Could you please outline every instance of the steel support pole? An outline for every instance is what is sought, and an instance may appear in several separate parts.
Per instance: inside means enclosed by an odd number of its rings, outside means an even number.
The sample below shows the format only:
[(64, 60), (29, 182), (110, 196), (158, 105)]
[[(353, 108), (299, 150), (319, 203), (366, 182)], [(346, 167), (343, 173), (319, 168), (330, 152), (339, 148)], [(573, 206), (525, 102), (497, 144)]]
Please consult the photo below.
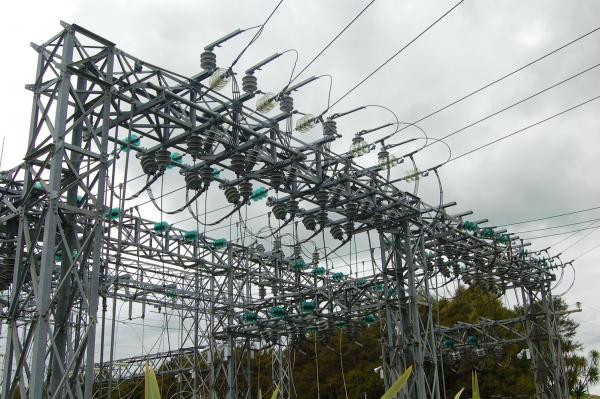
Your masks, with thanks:
[[(95, 351), (96, 334), (99, 297), (99, 281), (102, 258), (104, 232), (103, 225), (106, 180), (108, 168), (108, 142), (111, 100), (112, 93), (109, 87), (105, 90), (102, 108), (102, 125), (100, 142), (101, 164), (98, 173), (97, 187), (96, 224), (93, 238), (92, 259), (92, 265), (89, 277), (89, 290), (86, 294), (88, 295), (89, 316), (90, 330), (87, 342), (86, 354), (84, 398), (91, 399), (93, 394)], [(106, 79), (110, 84), (113, 79), (114, 49), (111, 48), (107, 56), (106, 65)]]
[(234, 289), (233, 282), (234, 276), (233, 253), (233, 246), (229, 244), (227, 248), (228, 258), (227, 285), (228, 294), (227, 297), (228, 304), (227, 305), (227, 342), (226, 344), (229, 350), (227, 361), (227, 388), (226, 399), (237, 399), (236, 377), (237, 373), (236, 365), (235, 340), (231, 328), (233, 327), (234, 317)]
[(40, 273), (36, 301), (37, 308), (36, 313), (35, 335), (32, 349), (31, 376), (29, 391), (29, 399), (35, 399), (42, 398), (47, 366), (46, 354), (48, 350), (52, 351), (54, 344), (52, 338), (48, 343), (48, 337), (52, 315), (50, 299), (54, 267), (54, 254), (56, 243), (57, 226), (59, 222), (59, 209), (60, 201), (59, 192), (61, 188), (62, 170), (62, 165), (65, 149), (65, 141), (71, 74), (66, 67), (72, 62), (74, 39), (74, 32), (67, 27), (64, 36), (61, 61), (63, 69), (61, 70), (59, 88), (56, 101), (57, 103), (55, 125), (55, 129), (52, 134), (54, 149), (50, 164), (48, 209), (45, 216), (42, 254), (40, 266)]
[[(26, 199), (27, 192), (31, 189), (32, 183), (32, 178), (29, 172), (30, 161), (27, 161), (24, 177), (23, 186), (23, 191), (21, 197), (24, 201), (23, 205), (19, 210), (19, 224), (17, 237), (12, 289), (10, 295), (5, 347), (4, 366), (2, 378), (2, 393), (0, 397), (5, 398), (10, 398), (15, 387), (11, 385), (12, 382), (13, 362), (20, 359), (15, 359), (14, 354), (16, 348), (15, 341), (18, 341), (19, 297), (25, 277), (29, 272), (25, 263), (24, 250), (27, 245), (27, 241), (24, 235), (28, 235), (29, 225), (27, 220)], [(39, 111), (38, 102), (40, 97), (39, 88), (43, 73), (44, 58), (40, 50), (38, 56), (35, 82), (33, 86), (33, 93), (32, 107), (28, 139), (28, 151), (35, 147), (36, 134), (39, 115)], [(22, 390), (24, 381), (20, 385)], [(16, 372), (22, 374), (18, 369)]]

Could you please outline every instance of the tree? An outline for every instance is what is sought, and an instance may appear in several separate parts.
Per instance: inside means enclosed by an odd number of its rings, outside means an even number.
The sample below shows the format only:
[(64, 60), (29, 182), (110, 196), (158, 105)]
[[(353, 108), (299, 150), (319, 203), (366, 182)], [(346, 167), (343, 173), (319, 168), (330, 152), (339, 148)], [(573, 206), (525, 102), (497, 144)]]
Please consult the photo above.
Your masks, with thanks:
[(569, 370), (570, 384), (571, 395), (577, 399), (583, 398), (588, 392), (589, 385), (594, 384), (600, 381), (599, 368), (600, 356), (600, 352), (595, 350), (591, 350), (587, 359), (582, 356), (573, 356), (571, 364), (568, 366)]
[[(471, 384), (471, 371), (477, 368), (479, 376), (479, 386), (483, 396), (496, 395), (514, 397), (517, 392), (525, 397), (533, 397), (535, 390), (530, 361), (526, 359), (517, 359), (517, 353), (523, 348), (523, 344), (515, 344), (504, 347), (500, 358), (487, 356), (479, 360), (467, 356), (457, 363), (452, 362), (446, 355), (444, 359), (444, 384), (447, 396), (451, 397), (463, 387), (467, 388), (464, 396), (469, 397)], [(481, 288), (459, 286), (453, 297), (441, 299), (434, 305), (433, 312), (436, 322), (443, 326), (452, 327), (456, 322), (476, 323), (482, 318), (494, 320), (510, 319), (519, 316), (518, 312), (505, 306), (499, 298), (493, 293)]]

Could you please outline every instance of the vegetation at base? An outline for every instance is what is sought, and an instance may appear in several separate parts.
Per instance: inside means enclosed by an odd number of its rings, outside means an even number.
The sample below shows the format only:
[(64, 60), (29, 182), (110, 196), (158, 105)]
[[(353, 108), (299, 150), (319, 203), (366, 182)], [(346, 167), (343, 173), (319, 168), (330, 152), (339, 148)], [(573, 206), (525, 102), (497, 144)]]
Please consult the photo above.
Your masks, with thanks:
[[(380, 398), (384, 391), (383, 382), (374, 369), (381, 365), (381, 348), (379, 323), (377, 322), (358, 332), (339, 328), (335, 334), (326, 335), (322, 333), (302, 335), (290, 357), (293, 365), (293, 380), (292, 397), (300, 399), (315, 399), (318, 390), (321, 399), (346, 398), (345, 389), (349, 398)], [(501, 397), (524, 398), (533, 397), (535, 390), (530, 360), (517, 358), (517, 353), (526, 346), (525, 342), (505, 347), (501, 357), (488, 356), (474, 363), (472, 358), (455, 363), (444, 361), (444, 379), (442, 383), (448, 397), (453, 397), (463, 387), (467, 387), (462, 397), (471, 398), (471, 371), (477, 369), (481, 395), (485, 398), (494, 395)], [(468, 288), (460, 287), (452, 298), (439, 299), (433, 307), (434, 322), (439, 325), (452, 326), (459, 321), (475, 324), (481, 318), (496, 320), (513, 318), (522, 314), (521, 309), (511, 309), (493, 294), (475, 287)], [(584, 375), (585, 368), (573, 366), (583, 364), (579, 352), (582, 346), (574, 340), (578, 324), (565, 314), (566, 304), (559, 299), (553, 305), (560, 314), (559, 322), (567, 365), (569, 382), (573, 388)], [(271, 352), (277, 347), (254, 353), (250, 365), (252, 369), (251, 396), (256, 398), (259, 386), (264, 397), (268, 397), (274, 388)], [(118, 398), (127, 394), (128, 398), (143, 398), (143, 380), (133, 380), (120, 383), (110, 398)], [(169, 375), (161, 375), (161, 370), (156, 371), (162, 398), (169, 398), (176, 392), (182, 390), (182, 385)], [(225, 397), (225, 382), (221, 377), (217, 382), (217, 397)], [(247, 387), (240, 373), (238, 377), (238, 392), (244, 392)], [(343, 366), (346, 385), (344, 389), (341, 370)], [(589, 396), (577, 396), (573, 396), (579, 399)], [(377, 321), (381, 320), (381, 315), (377, 315)], [(182, 398), (190, 397), (183, 393)]]

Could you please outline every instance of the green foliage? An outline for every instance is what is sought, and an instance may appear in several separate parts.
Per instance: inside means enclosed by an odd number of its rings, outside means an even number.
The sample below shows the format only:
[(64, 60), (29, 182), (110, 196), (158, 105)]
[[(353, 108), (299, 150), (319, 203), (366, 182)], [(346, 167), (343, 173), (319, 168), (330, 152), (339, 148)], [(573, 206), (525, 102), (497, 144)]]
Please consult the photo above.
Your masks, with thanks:
[[(289, 355), (292, 362), (294, 384), (291, 395), (298, 399), (335, 399), (345, 397), (342, 373), (342, 363), (349, 398), (380, 398), (384, 392), (383, 380), (374, 370), (381, 365), (381, 347), (380, 326), (381, 314), (372, 314), (361, 322), (370, 325), (357, 332), (352, 324), (328, 333), (317, 332), (315, 328), (308, 328), (306, 333)], [(525, 345), (521, 343), (505, 348), (501, 358), (486, 357), (476, 364), (479, 381), (479, 388), (483, 397), (505, 396), (534, 397), (534, 386), (530, 359), (517, 359), (516, 355)], [(522, 309), (509, 309), (493, 294), (481, 289), (459, 287), (453, 298), (442, 299), (433, 304), (434, 323), (445, 326), (452, 326), (457, 322), (476, 323), (481, 317), (496, 320), (512, 318), (522, 314)], [(271, 350), (281, 350), (277, 347), (256, 352), (250, 363), (252, 379), (250, 383), (251, 397), (257, 397), (259, 387), (265, 397), (269, 396), (274, 388)], [(467, 360), (454, 365), (444, 360), (444, 386), (447, 398), (453, 397), (464, 387), (468, 387), (462, 397), (472, 397), (471, 374), (475, 365)], [(568, 364), (584, 364), (574, 355), (581, 346), (574, 340), (577, 324), (565, 315), (566, 304), (558, 299), (553, 306), (561, 315), (559, 323)], [(116, 398), (132, 392), (131, 398), (143, 398), (143, 380), (124, 381), (115, 388), (112, 398)], [(159, 369), (157, 375), (162, 398), (169, 398), (180, 388), (173, 376), (161, 374)], [(593, 378), (598, 378), (597, 361), (598, 353), (596, 353), (596, 363), (587, 359), (586, 367), (575, 370), (569, 367), (569, 379), (572, 387), (575, 376), (584, 377), (585, 371), (595, 364), (597, 369), (588, 374), (592, 377), (587, 379), (593, 383)], [(275, 306), (270, 309), (271, 317), (283, 319), (288, 313), (283, 306)], [(217, 397), (224, 397), (226, 384), (222, 375), (217, 383)], [(239, 370), (238, 392), (243, 393), (248, 387)], [(241, 350), (236, 349), (237, 356), (241, 356)], [(205, 364), (199, 368), (206, 371)], [(181, 358), (172, 362), (182, 362)]]
[(361, 332), (356, 340), (347, 339), (345, 330), (338, 330), (336, 334), (331, 336), (315, 335), (310, 335), (300, 349), (295, 352), (294, 377), (295, 390), (299, 399), (308, 398), (313, 399), (317, 397), (317, 365), (316, 360), (318, 357), (318, 376), (320, 396), (323, 399), (333, 399), (345, 397), (340, 360), (340, 333), (342, 342), (341, 351), (346, 383), (349, 398), (362, 398), (366, 394), (368, 398), (379, 398), (384, 392), (382, 380), (373, 370), (381, 364), (380, 358), (379, 325), (373, 325), (372, 327), (366, 328)]
[(591, 350), (587, 358), (582, 356), (574, 355), (571, 358), (570, 364), (567, 365), (569, 371), (571, 395), (575, 398), (579, 399), (587, 397), (588, 387), (599, 382), (600, 378), (600, 372), (599, 368), (600, 364), (600, 352), (593, 350)]
[[(513, 345), (505, 348), (502, 358), (498, 361), (489, 356), (477, 364), (479, 380), (479, 388), (485, 398), (491, 393), (502, 396), (513, 396), (515, 392), (528, 397), (533, 397), (535, 391), (530, 361), (525, 359), (517, 359), (516, 355), (523, 345)], [(481, 317), (496, 320), (513, 318), (518, 315), (516, 311), (508, 308), (493, 294), (479, 288), (474, 287), (466, 288), (461, 286), (456, 290), (454, 298), (442, 299), (433, 307), (434, 318), (436, 318), (439, 310), (439, 324), (445, 326), (453, 326), (456, 322), (477, 323)], [(444, 384), (448, 397), (453, 397), (461, 388), (466, 387), (471, 387), (471, 375), (474, 365), (466, 360), (454, 365), (444, 362)], [(468, 388), (465, 392), (465, 397), (471, 397), (472, 391)], [(473, 341), (478, 340), (475, 336)]]

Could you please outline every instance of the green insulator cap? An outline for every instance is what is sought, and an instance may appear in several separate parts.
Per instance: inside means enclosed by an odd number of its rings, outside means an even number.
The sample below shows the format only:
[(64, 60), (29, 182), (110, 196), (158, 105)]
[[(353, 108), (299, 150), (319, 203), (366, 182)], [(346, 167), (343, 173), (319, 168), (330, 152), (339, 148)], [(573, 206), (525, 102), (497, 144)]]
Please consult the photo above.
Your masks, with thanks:
[(474, 232), (478, 230), (478, 226), (477, 223), (472, 222), (468, 221), (464, 221), (466, 222), (463, 222), (463, 229), (465, 230)]
[(213, 241), (212, 246), (215, 249), (222, 249), (226, 247), (227, 247), (227, 240), (223, 238), (221, 238)]
[(307, 314), (311, 313), (315, 311), (316, 307), (315, 303), (311, 301), (306, 301), (302, 302), (300, 307), (303, 314)]
[(345, 276), (343, 272), (334, 272), (332, 275), (332, 280), (333, 278), (334, 282), (340, 282), (344, 280), (345, 278)]
[(218, 177), (220, 175), (221, 171), (221, 170), (215, 168), (211, 168), (213, 177)]
[(190, 231), (186, 231), (184, 234), (184, 240), (187, 242), (194, 242), (198, 240), (199, 234), (197, 230), (192, 230)]
[(344, 329), (346, 326), (346, 322), (344, 321), (338, 321), (335, 323), (335, 327), (339, 329)]
[(154, 231), (157, 233), (163, 233), (168, 231), (170, 227), (169, 223), (165, 222), (167, 221), (162, 221), (154, 224)]
[(372, 288), (374, 292), (383, 292), (384, 290), (384, 283), (375, 283)]
[(37, 191), (39, 191), (43, 190), (43, 186), (41, 182), (37, 181), (33, 184), (33, 189)]
[(361, 278), (361, 279), (356, 280), (356, 286), (360, 288), (365, 287), (367, 285), (367, 281), (366, 280)]
[(467, 341), (468, 344), (472, 346), (473, 346), (477, 345), (478, 341), (478, 338), (475, 336), (468, 336)]
[(486, 239), (493, 239), (495, 235), (495, 233), (493, 229), (489, 228), (484, 228), (486, 229), (483, 229), (481, 236)]
[(259, 187), (253, 191), (250, 198), (255, 202), (256, 202), (263, 199), (267, 197), (268, 193), (268, 190), (264, 187), (260, 186), (262, 187)]
[(243, 321), (246, 323), (254, 324), (257, 322), (258, 318), (257, 314), (254, 312), (250, 311), (246, 311), (243, 315)]
[(279, 306), (275, 306), (270, 309), (270, 313), (273, 318), (280, 319), (284, 317), (286, 313), (285, 309), (283, 307)]
[(300, 258), (301, 259), (296, 259), (293, 263), (293, 267), (294, 271), (298, 272), (303, 270), (305, 267), (305, 262), (304, 260)]
[(107, 219), (114, 221), (118, 219), (119, 218), (121, 214), (121, 210), (118, 208), (112, 208), (112, 209), (108, 211), (106, 215)]
[(175, 165), (175, 163), (179, 163), (182, 160), (183, 156), (183, 155), (177, 152), (172, 152), (170, 155), (171, 163), (166, 167), (169, 169), (173, 168)]
[(317, 334), (318, 332), (318, 327), (316, 326), (308, 326), (307, 329), (306, 329), (309, 334)]
[(502, 235), (496, 236), (495, 241), (500, 244), (507, 245), (510, 241), (509, 236), (504, 234)]
[(323, 276), (326, 272), (325, 268), (317, 266), (318, 267), (314, 267), (312, 271), (313, 275), (318, 276)]
[(128, 135), (124, 140), (125, 142), (126, 143), (121, 145), (120, 149), (126, 152), (129, 151), (129, 148), (137, 148), (141, 142), (141, 138), (134, 134), (130, 134), (132, 135)]
[(453, 340), (449, 338), (447, 338), (443, 340), (443, 344), (444, 348), (451, 349), (453, 349), (455, 345)]
[(367, 314), (369, 315), (365, 315), (362, 320), (365, 325), (369, 326), (375, 323), (376, 321), (376, 317), (372, 314)]
[(167, 298), (174, 299), (178, 298), (177, 297), (177, 294), (175, 290), (167, 290), (166, 294)]

